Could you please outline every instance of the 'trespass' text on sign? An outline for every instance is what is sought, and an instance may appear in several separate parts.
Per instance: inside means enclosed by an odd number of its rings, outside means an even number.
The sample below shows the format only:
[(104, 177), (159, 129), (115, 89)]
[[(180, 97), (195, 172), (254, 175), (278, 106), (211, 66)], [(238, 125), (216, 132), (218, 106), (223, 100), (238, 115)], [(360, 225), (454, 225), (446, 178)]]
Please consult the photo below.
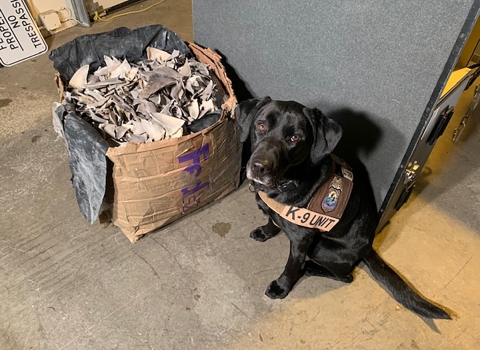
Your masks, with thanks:
[(12, 66), (16, 64), (39, 55), (47, 51), (48, 47), (43, 37), (40, 33), (23, 0), (0, 0), (0, 64), (4, 66)]

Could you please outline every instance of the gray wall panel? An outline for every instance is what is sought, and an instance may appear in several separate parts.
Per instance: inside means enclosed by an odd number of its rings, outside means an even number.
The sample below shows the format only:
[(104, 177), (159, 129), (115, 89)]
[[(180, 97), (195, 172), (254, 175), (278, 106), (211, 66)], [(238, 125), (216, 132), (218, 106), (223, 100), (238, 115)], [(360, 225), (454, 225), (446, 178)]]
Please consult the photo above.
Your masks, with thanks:
[(296, 100), (311, 107), (317, 107), (342, 123), (346, 130), (344, 145), (352, 145), (369, 170), (378, 206), (382, 204), (413, 136), (472, 5), (472, 0), (424, 2), (416, 1), (328, 1), (244, 0), (232, 1), (194, 0), (194, 34), (196, 43), (216, 49), (224, 55), (255, 97), (268, 95), (276, 99)]

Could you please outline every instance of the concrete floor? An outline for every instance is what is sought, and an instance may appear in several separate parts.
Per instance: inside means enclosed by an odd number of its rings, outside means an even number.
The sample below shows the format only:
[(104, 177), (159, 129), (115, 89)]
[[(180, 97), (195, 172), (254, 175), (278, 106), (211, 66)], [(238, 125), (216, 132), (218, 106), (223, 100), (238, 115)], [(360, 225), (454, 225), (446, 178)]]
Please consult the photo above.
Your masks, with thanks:
[[(285, 300), (273, 301), (264, 296), (266, 286), (281, 273), (288, 254), (288, 239), (283, 235), (262, 244), (248, 238), (248, 232), (266, 220), (254, 205), (254, 198), (245, 186), (218, 202), (132, 245), (117, 228), (89, 224), (79, 213), (72, 188), (64, 143), (54, 132), (51, 123), (51, 103), (59, 98), (53, 80), (54, 70), (46, 54), (13, 67), (0, 69), (0, 164), (0, 223), (0, 349), (343, 349), (480, 349), (480, 239), (480, 170), (480, 138), (478, 118), (472, 121), (460, 143), (454, 145), (449, 140), (453, 126), (465, 111), (473, 91), (465, 92), (457, 109), (456, 118), (435, 148), (412, 199), (380, 234), (376, 242), (381, 255), (408, 278), (423, 294), (455, 311), (457, 320), (428, 322), (401, 307), (372, 279), (364, 265), (356, 269), (354, 283), (347, 285), (332, 280), (317, 278), (303, 279)], [(97, 23), (90, 29), (77, 28), (63, 32), (48, 40), (50, 48), (55, 48), (81, 34), (106, 31), (122, 25), (133, 27), (161, 22), (187, 40), (193, 40), (190, 0), (169, 0), (145, 13), (127, 16), (107, 23)], [(155, 2), (147, 1), (128, 10), (134, 10)]]

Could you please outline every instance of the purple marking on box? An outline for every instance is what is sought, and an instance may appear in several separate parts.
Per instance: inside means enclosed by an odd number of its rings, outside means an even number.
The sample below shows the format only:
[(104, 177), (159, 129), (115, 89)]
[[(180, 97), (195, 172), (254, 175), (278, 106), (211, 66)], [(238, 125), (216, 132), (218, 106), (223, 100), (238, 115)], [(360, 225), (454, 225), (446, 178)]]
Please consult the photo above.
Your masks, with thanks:
[(208, 143), (198, 149), (185, 155), (178, 157), (179, 163), (183, 163), (191, 161), (194, 162), (185, 168), (182, 173), (188, 173), (190, 179), (192, 179), (181, 191), (183, 196), (182, 201), (183, 204), (182, 211), (184, 211), (198, 205), (200, 198), (203, 189), (209, 185), (209, 182), (203, 182), (198, 178), (201, 172), (202, 168), (200, 163), (201, 159), (206, 160), (210, 152)]

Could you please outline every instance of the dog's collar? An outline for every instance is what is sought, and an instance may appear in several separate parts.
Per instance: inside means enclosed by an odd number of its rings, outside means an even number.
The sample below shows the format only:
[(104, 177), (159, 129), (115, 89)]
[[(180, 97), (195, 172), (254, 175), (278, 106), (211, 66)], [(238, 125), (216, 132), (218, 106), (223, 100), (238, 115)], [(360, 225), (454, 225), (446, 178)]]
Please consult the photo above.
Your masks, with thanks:
[(292, 190), (298, 187), (298, 183), (296, 181), (292, 180), (288, 180), (288, 181), (282, 183), (277, 186), (277, 190), (281, 192)]
[(333, 169), (332, 173), (322, 186), (315, 192), (306, 208), (301, 208), (280, 203), (272, 199), (264, 191), (258, 191), (259, 196), (265, 203), (268, 206), (283, 218), (295, 224), (306, 227), (316, 228), (322, 231), (329, 231), (340, 221), (349, 199), (353, 186), (353, 174), (350, 167), (342, 160), (332, 154), (333, 164)]
[[(298, 182), (294, 180), (288, 180), (280, 184), (275, 188), (278, 192), (282, 192), (290, 190), (292, 190), (298, 187)], [(254, 183), (256, 183), (252, 180), (249, 186), (249, 188), (251, 192), (255, 192), (256, 190)]]

